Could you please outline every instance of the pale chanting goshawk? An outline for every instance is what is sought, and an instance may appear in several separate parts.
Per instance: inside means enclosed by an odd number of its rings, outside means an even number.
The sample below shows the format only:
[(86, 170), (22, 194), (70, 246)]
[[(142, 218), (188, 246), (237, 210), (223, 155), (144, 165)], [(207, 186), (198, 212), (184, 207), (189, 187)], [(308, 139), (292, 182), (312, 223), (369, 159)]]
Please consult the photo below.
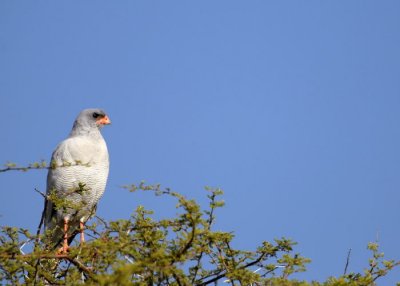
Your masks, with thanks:
[[(45, 229), (51, 233), (51, 242), (54, 248), (62, 244), (60, 251), (64, 253), (68, 251), (69, 244), (79, 230), (81, 243), (84, 242), (84, 225), (88, 219), (94, 215), (96, 210), (97, 205), (105, 190), (107, 180), (109, 171), (109, 156), (106, 143), (100, 131), (103, 126), (111, 123), (110, 119), (102, 109), (86, 109), (80, 112), (73, 125), (72, 130), (68, 137), (57, 146), (52, 155), (51, 162), (47, 178), (47, 196), (45, 201), (44, 222)], [(56, 206), (56, 200), (64, 201), (69, 204)], [(53, 196), (53, 200), (49, 199)]]

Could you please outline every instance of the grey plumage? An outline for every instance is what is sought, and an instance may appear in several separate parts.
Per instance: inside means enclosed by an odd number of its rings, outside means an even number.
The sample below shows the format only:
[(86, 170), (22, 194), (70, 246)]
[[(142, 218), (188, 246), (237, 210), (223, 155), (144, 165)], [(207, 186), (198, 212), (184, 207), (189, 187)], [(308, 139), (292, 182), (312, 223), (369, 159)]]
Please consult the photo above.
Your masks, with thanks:
[(44, 222), (45, 230), (51, 230), (52, 236), (52, 243), (56, 246), (60, 244), (64, 237), (64, 222), (68, 219), (68, 233), (69, 241), (73, 237), (73, 233), (77, 231), (80, 222), (85, 223), (95, 212), (97, 204), (104, 193), (109, 171), (109, 157), (106, 143), (100, 132), (102, 126), (110, 123), (109, 119), (104, 111), (100, 109), (85, 109), (78, 116), (75, 121), (69, 137), (60, 143), (52, 154), (51, 163), (47, 178), (47, 195), (54, 192), (57, 198), (64, 199), (75, 205), (79, 205), (79, 208), (57, 208), (54, 202), (47, 200), (45, 204)]

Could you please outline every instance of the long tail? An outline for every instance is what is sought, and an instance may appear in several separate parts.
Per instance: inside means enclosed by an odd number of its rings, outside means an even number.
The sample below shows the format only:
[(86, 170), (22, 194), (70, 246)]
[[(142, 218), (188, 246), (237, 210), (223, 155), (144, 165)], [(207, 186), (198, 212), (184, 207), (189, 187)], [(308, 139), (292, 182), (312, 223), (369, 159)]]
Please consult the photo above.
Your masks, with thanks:
[(36, 246), (37, 244), (38, 243), (40, 239), (40, 235), (41, 229), (43, 225), (46, 211), (47, 206), (47, 202), (48, 202), (47, 198), (45, 197), (43, 210), (41, 216), (41, 218), (39, 224), (37, 228), (36, 239)]

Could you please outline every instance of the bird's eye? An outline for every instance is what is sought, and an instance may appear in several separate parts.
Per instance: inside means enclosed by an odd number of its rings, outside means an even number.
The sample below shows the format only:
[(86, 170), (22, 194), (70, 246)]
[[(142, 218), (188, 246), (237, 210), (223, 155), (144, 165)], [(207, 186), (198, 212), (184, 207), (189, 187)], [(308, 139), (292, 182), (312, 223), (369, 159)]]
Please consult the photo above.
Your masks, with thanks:
[(93, 113), (93, 118), (97, 118), (101, 115), (96, 112)]

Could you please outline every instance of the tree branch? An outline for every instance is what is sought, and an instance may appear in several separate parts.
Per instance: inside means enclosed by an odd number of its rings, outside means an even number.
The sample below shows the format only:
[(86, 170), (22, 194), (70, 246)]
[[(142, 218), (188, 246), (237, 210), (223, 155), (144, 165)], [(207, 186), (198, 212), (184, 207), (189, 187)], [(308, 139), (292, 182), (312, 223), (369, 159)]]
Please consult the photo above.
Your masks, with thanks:
[(58, 165), (54, 162), (55, 163), (51, 162), (50, 166), (44, 161), (40, 161), (42, 162), (37, 162), (30, 164), (27, 166), (17, 166), (17, 165), (13, 163), (9, 163), (5, 164), (5, 168), (0, 169), (0, 173), (10, 171), (21, 171), (25, 172), (31, 170), (54, 169), (62, 167), (81, 166), (85, 166), (90, 167), (89, 163), (83, 163), (79, 161), (72, 162), (64, 162), (60, 165)]
[[(245, 269), (258, 263), (267, 255), (267, 253), (263, 253), (262, 255), (255, 260), (244, 265), (236, 269), (242, 270), (240, 269)], [(226, 276), (227, 272), (228, 271), (226, 271), (221, 274), (209, 280), (196, 285), (200, 286), (207, 285), (211, 283), (215, 282), (220, 279)], [(195, 282), (198, 283), (198, 281)], [(200, 281), (202, 280), (201, 278)]]

